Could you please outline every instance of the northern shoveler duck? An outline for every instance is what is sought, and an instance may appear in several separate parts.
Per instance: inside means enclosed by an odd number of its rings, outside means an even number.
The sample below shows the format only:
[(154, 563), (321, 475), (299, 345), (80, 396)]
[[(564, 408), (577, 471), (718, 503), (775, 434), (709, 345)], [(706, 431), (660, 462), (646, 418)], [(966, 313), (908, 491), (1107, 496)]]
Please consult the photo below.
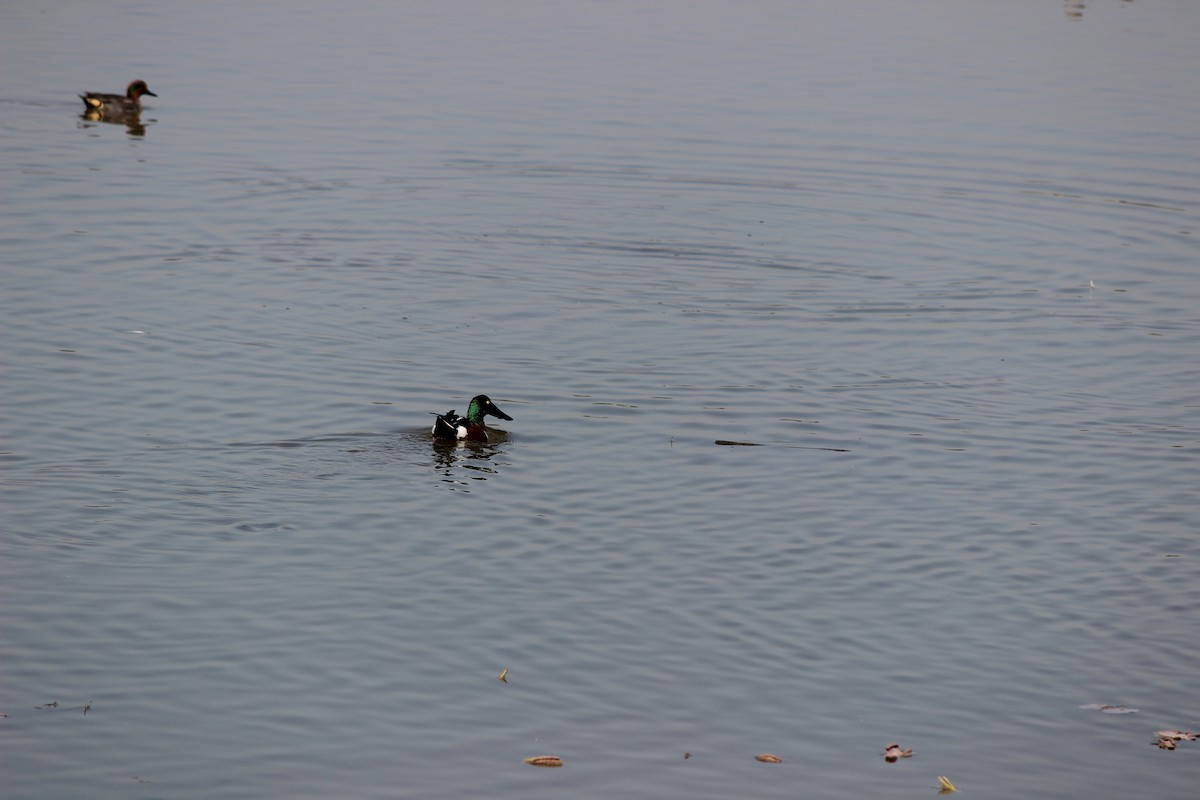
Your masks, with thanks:
[(510, 422), (513, 418), (499, 409), (486, 395), (478, 395), (471, 400), (465, 417), (457, 414), (453, 409), (442, 415), (438, 415), (431, 431), (434, 437), (440, 439), (465, 439), (469, 441), (488, 441), (487, 430), (484, 425), (484, 418), (487, 414)]
[(114, 115), (131, 115), (139, 113), (141, 109), (140, 97), (146, 95), (157, 97), (148, 87), (144, 80), (135, 80), (129, 84), (125, 95), (97, 93), (89, 92), (79, 95), (89, 111)]

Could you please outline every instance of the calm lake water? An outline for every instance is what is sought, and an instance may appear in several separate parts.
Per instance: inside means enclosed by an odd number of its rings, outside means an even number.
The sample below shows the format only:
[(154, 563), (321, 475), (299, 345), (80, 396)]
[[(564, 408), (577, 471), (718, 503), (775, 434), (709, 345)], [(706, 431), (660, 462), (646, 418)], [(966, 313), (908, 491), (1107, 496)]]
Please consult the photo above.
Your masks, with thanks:
[[(52, 1), (0, 9), (0, 136), (4, 495), (0, 552), (0, 792), (6, 798), (926, 798), (945, 774), (971, 798), (1190, 798), (1200, 784), (1200, 741), (1155, 748), (1156, 729), (1200, 730), (1200, 48), (1200, 4), (1187, 0), (833, 2), (69, 3)], [(430, 417), (483, 392), (514, 418), (491, 445), (434, 447)], [(137, 126), (82, 120), (79, 91), (118, 91), (137, 77), (154, 90)], [(523, 758), (561, 755), (563, 769), (534, 769)], [(913, 758), (884, 763), (887, 743), (914, 748)], [(1085, 704), (1127, 705), (1137, 713), (1105, 714)]]

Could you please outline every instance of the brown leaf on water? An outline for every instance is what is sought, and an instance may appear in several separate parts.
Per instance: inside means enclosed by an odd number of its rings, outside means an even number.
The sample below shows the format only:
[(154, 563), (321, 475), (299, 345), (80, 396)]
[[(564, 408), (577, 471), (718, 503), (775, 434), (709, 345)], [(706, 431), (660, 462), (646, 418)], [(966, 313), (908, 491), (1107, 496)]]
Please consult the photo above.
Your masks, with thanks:
[(510, 670), (506, 667), (498, 676), (498, 680), (503, 681), (501, 682), (507, 683), (507, 675)]
[(1188, 731), (1170, 730), (1160, 730), (1156, 732), (1156, 740), (1152, 743), (1157, 745), (1160, 749), (1171, 751), (1176, 750), (1177, 742), (1184, 741), (1194, 741), (1200, 738), (1200, 734)]
[(898, 743), (891, 743), (886, 746), (883, 753), (885, 760), (889, 763), (894, 763), (900, 758), (911, 758), (914, 751), (910, 748), (901, 748)]
[(1200, 738), (1200, 734), (1188, 731), (1168, 730), (1160, 730), (1155, 733), (1160, 739), (1169, 739), (1175, 741), (1194, 741)]
[(775, 755), (764, 753), (754, 756), (757, 761), (765, 763), (778, 764), (783, 762), (783, 759)]
[(563, 762), (560, 756), (549, 755), (543, 755), (524, 759), (523, 763), (540, 767), (563, 767)]
[(939, 785), (940, 787), (939, 794), (945, 794), (959, 791), (958, 789), (952, 781), (947, 776), (938, 776)]

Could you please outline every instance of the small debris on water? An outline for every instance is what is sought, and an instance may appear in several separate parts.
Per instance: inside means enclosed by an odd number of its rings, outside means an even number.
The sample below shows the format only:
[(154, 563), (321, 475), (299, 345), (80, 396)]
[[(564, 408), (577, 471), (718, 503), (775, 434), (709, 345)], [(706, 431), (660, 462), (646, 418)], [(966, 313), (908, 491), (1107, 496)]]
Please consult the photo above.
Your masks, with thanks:
[(1123, 705), (1093, 704), (1085, 704), (1078, 707), (1086, 710), (1098, 710), (1103, 713), (1114, 714), (1123, 714), (1136, 713), (1140, 710)]
[(507, 675), (509, 670), (506, 666), (498, 676), (498, 680), (503, 681), (501, 682), (507, 683)]
[(778, 764), (783, 762), (783, 759), (775, 755), (765, 753), (756, 755), (755, 759), (760, 762), (774, 764)]
[(1194, 741), (1200, 738), (1200, 734), (1188, 731), (1168, 730), (1160, 730), (1155, 733), (1161, 738), (1179, 741), (1185, 740)]
[(885, 760), (889, 763), (894, 763), (900, 758), (911, 758), (914, 751), (910, 748), (901, 748), (898, 743), (891, 743), (886, 746), (883, 753)]
[[(791, 444), (774, 443), (770, 446), (798, 449), (815, 450), (834, 452), (851, 452), (849, 449), (843, 448), (812, 446)], [(762, 443), (748, 442), (728, 440), (715, 440), (715, 445), (726, 446), (736, 446), (753, 447), (768, 446)]]
[(1200, 738), (1200, 734), (1188, 731), (1168, 730), (1160, 730), (1156, 732), (1156, 740), (1152, 743), (1157, 745), (1160, 749), (1172, 751), (1176, 749), (1177, 742), (1184, 741), (1194, 741), (1198, 738)]
[(940, 789), (938, 794), (944, 794), (958, 791), (958, 789), (952, 781), (948, 777), (939, 775), (938, 778)]
[(524, 759), (524, 763), (535, 766), (550, 768), (564, 766), (561, 757), (550, 755), (543, 755)]
[(81, 710), (84, 716), (93, 709), (90, 701), (83, 705), (67, 707), (60, 707), (60, 703), (56, 700), (33, 707), (38, 710), (48, 710), (52, 711), (57, 710), (69, 711), (74, 710)]

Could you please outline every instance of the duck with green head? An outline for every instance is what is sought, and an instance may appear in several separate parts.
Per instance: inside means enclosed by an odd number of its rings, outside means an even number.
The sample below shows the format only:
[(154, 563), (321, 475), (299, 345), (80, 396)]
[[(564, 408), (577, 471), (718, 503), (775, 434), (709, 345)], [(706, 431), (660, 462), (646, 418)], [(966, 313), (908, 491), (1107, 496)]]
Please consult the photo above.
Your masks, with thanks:
[(457, 415), (453, 409), (442, 415), (438, 415), (430, 433), (436, 438), (446, 440), (488, 441), (487, 429), (484, 424), (484, 416), (489, 415), (505, 420), (512, 421), (512, 417), (502, 411), (485, 395), (478, 395), (471, 399), (466, 416)]
[(88, 92), (80, 95), (88, 111), (108, 115), (137, 115), (141, 109), (140, 98), (144, 95), (158, 97), (143, 80), (135, 80), (129, 84), (125, 95)]

